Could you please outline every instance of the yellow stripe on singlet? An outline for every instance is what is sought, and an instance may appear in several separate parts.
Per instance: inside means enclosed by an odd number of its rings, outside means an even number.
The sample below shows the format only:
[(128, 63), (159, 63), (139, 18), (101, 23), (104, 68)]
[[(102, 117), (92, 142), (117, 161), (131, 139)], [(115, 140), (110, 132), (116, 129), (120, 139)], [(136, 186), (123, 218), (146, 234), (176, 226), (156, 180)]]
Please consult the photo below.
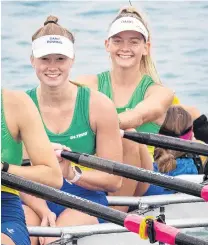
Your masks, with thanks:
[(20, 196), (19, 195), (19, 191), (13, 189), (2, 185), (1, 187), (1, 191), (9, 193), (16, 195)]
[(94, 170), (94, 169), (83, 166), (80, 165), (73, 162), (71, 162), (71, 166), (77, 166), (83, 171), (87, 171)]
[(180, 104), (180, 102), (179, 98), (175, 95), (174, 94), (174, 98), (172, 104), (172, 105), (176, 105)]

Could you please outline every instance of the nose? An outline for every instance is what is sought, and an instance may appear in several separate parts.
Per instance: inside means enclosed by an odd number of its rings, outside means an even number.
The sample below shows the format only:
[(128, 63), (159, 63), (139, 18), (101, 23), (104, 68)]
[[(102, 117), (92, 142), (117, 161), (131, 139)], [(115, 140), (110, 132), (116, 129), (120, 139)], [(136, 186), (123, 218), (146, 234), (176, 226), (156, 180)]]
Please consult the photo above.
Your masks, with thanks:
[(124, 40), (122, 43), (121, 48), (122, 51), (129, 51), (130, 50), (130, 46), (128, 40)]
[(57, 70), (57, 66), (55, 58), (54, 60), (52, 59), (50, 59), (48, 63), (48, 69), (52, 71), (53, 70)]

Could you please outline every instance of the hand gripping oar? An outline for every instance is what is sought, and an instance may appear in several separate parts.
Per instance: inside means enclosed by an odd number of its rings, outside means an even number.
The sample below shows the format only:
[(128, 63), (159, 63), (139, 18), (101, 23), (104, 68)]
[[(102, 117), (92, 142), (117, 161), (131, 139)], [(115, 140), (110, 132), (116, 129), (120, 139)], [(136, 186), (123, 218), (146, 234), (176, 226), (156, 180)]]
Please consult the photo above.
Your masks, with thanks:
[(208, 185), (204, 186), (200, 184), (189, 182), (191, 181), (186, 181), (182, 179), (176, 178), (159, 173), (132, 166), (126, 164), (122, 164), (118, 162), (108, 160), (94, 156), (86, 154), (82, 154), (75, 152), (65, 151), (67, 150), (61, 151), (55, 151), (57, 155), (74, 162), (79, 164), (83, 166), (95, 169), (112, 174), (125, 177), (131, 179), (139, 181), (146, 182), (154, 184), (170, 189), (187, 194), (203, 198), (206, 201), (208, 201)]
[(120, 130), (122, 137), (136, 142), (138, 143), (159, 147), (166, 149), (170, 149), (185, 152), (208, 156), (208, 145), (191, 141), (181, 139), (168, 136), (160, 135), (159, 134), (145, 133), (126, 131)]
[[(8, 187), (16, 189), (36, 196), (64, 206), (69, 208), (73, 208), (81, 211), (93, 216), (105, 219), (106, 220), (125, 227), (130, 231), (141, 234), (144, 239), (147, 235), (151, 240), (156, 239), (161, 242), (172, 244), (185, 245), (208, 245), (208, 242), (182, 233), (177, 229), (167, 225), (159, 223), (155, 221), (150, 222), (147, 218), (147, 225), (145, 220), (141, 216), (135, 215), (129, 215), (120, 211), (115, 210), (93, 202), (84, 199), (41, 184), (33, 182), (17, 176), (5, 172), (1, 172), (1, 178), (2, 184)], [(143, 225), (141, 230), (140, 225)], [(149, 226), (148, 222), (151, 224)]]

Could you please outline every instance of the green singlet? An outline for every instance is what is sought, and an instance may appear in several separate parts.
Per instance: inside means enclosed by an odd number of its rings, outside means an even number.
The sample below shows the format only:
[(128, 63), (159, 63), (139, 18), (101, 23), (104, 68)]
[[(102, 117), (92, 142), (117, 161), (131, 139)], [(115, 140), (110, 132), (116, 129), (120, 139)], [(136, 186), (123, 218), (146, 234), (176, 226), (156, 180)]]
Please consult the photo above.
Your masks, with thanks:
[[(18, 142), (15, 140), (13, 138), (9, 131), (5, 118), (4, 109), (3, 97), (1, 92), (1, 161), (7, 162), (7, 163), (20, 166), (22, 162), (22, 142)], [(7, 192), (18, 195), (18, 191), (15, 190), (4, 186), (2, 186), (1, 191)]]
[[(50, 131), (43, 122), (46, 132), (51, 142), (58, 143), (62, 144), (68, 147), (73, 151), (83, 153), (91, 154), (91, 155), (95, 154), (95, 147), (96, 149), (95, 140), (96, 137), (90, 126), (89, 115), (89, 111), (90, 89), (83, 86), (79, 86), (76, 101), (75, 107), (71, 124), (70, 124), (68, 129), (64, 133), (56, 134)], [(35, 88), (26, 92), (32, 99), (41, 114), (38, 102), (37, 95), (37, 88)], [(89, 168), (78, 166), (84, 170), (89, 170)]]
[[(146, 92), (148, 88), (154, 84), (155, 84), (151, 77), (147, 75), (144, 75), (142, 79), (136, 88), (131, 97), (128, 103), (123, 107), (116, 108), (118, 114), (135, 108), (137, 104), (144, 100), (144, 97)], [(110, 98), (112, 100), (113, 100), (113, 96), (110, 72), (108, 71), (101, 73), (97, 75), (98, 81), (98, 91), (104, 94)], [(161, 126), (153, 122), (149, 122), (142, 125), (136, 128), (137, 132), (142, 132), (153, 133), (157, 134), (159, 131)], [(153, 157), (154, 151), (154, 147), (148, 146), (148, 150)]]

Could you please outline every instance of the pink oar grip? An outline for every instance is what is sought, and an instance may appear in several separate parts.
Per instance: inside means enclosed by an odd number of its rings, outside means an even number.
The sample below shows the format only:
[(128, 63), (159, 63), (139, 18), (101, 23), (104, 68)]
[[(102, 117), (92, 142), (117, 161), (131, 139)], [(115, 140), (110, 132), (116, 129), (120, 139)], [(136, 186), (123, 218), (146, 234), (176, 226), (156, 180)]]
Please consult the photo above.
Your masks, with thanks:
[[(156, 236), (156, 240), (165, 243), (175, 245), (175, 240), (176, 236), (179, 232), (179, 230), (173, 227), (169, 226), (165, 224), (160, 223), (156, 221), (154, 221), (154, 228)], [(138, 234), (139, 232), (140, 224), (144, 217), (143, 217), (136, 215), (129, 215), (125, 218), (124, 222), (124, 226), (130, 231)]]
[(62, 150), (55, 150), (55, 153), (57, 157), (61, 157)]
[(177, 228), (169, 226), (165, 224), (154, 221), (154, 228), (156, 235), (155, 239), (160, 242), (170, 244), (175, 245), (176, 235), (180, 232)]
[(124, 222), (124, 226), (130, 231), (138, 234), (139, 232), (140, 224), (143, 218), (143, 217), (133, 214), (130, 215), (129, 215), (125, 218)]
[(208, 201), (208, 185), (207, 185), (203, 187), (201, 191), (201, 197), (206, 201)]

